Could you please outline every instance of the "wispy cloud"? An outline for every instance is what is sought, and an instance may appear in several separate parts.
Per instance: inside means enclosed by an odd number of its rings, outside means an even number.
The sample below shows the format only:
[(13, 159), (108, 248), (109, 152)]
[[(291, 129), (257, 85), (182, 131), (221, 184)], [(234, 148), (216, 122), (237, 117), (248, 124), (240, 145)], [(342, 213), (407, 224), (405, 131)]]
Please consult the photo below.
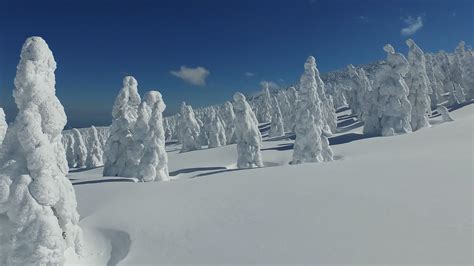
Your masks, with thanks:
[(365, 23), (369, 22), (369, 17), (367, 16), (359, 15), (361, 16), (356, 16), (355, 19), (360, 22)]
[(195, 68), (191, 68), (184, 66), (180, 66), (180, 70), (174, 71), (170, 71), (171, 74), (193, 85), (202, 86), (206, 85), (206, 79), (210, 73), (210, 71), (203, 67), (199, 66)]
[(279, 89), (280, 87), (281, 86), (277, 83), (273, 81), (268, 81), (264, 80), (260, 82), (260, 86), (263, 88), (264, 88), (268, 85), (269, 88), (272, 89)]
[(247, 77), (251, 77), (255, 76), (255, 73), (250, 72), (246, 72), (243, 74)]
[(423, 16), (420, 15), (415, 18), (411, 16), (409, 16), (405, 18), (402, 19), (403, 21), (406, 25), (406, 27), (402, 28), (401, 31), (401, 35), (404, 36), (409, 36), (414, 34), (418, 31), (423, 27)]

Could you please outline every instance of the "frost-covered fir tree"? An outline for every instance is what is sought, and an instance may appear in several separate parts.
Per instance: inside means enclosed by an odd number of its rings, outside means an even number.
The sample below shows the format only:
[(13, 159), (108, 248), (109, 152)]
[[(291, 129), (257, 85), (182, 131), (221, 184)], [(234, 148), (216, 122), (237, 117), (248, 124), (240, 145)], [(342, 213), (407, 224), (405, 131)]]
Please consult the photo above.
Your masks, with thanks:
[(297, 90), (293, 87), (289, 87), (287, 91), (287, 96), (292, 112), (291, 110), (291, 115), (289, 115), (289, 118), (290, 122), (288, 126), (288, 131), (293, 132), (294, 132), (296, 124), (296, 115), (297, 103), (299, 98)]
[[(284, 130), (285, 132), (289, 131), (293, 131), (291, 126), (294, 122), (294, 116), (295, 112), (290, 103), (287, 95), (287, 91), (283, 90), (282, 90), (277, 93), (277, 98), (281, 112), (283, 121)], [(273, 115), (272, 118), (273, 120)]]
[(66, 157), (68, 162), (68, 166), (71, 168), (76, 167), (77, 163), (77, 160), (74, 148), (75, 144), (74, 138), (72, 134), (68, 134), (63, 137), (64, 138), (66, 138), (66, 144), (65, 148), (66, 152)]
[(74, 166), (78, 168), (82, 168), (86, 167), (86, 161), (88, 152), (82, 136), (79, 130), (73, 127), (72, 131), (74, 138), (74, 149), (75, 159), (76, 165)]
[(134, 166), (133, 156), (130, 156), (131, 149), (134, 144), (132, 135), (132, 131), (135, 125), (138, 114), (138, 108), (141, 102), (140, 96), (138, 93), (138, 82), (131, 76), (126, 76), (123, 80), (123, 86), (115, 100), (112, 112), (113, 121), (110, 130), (109, 138), (107, 139), (106, 146), (104, 153), (104, 176), (121, 176), (126, 177), (133, 176), (133, 164)]
[(235, 129), (235, 114), (234, 112), (232, 103), (228, 101), (227, 100), (224, 104), (222, 115), (222, 119), (225, 125), (225, 134), (227, 143), (225, 144), (231, 144), (235, 143), (235, 133), (234, 135)]
[(258, 104), (256, 108), (258, 120), (261, 123), (270, 122), (272, 114), (271, 113), (272, 109), (271, 98), (269, 90), (269, 86), (268, 82), (264, 82), (263, 86), (264, 86), (260, 96)]
[[(63, 107), (55, 94), (55, 75), (56, 63), (52, 53), (45, 41), (39, 37), (29, 37), (23, 46), (14, 83), (15, 87), (13, 95), (18, 109), (17, 117), (8, 129), (0, 153), (0, 265), (64, 265), (64, 253), (69, 247), (78, 254), (82, 254), (82, 233), (79, 225), (79, 216), (76, 210), (77, 204), (72, 184), (65, 176), (62, 164), (66, 161), (61, 141), (61, 133), (67, 120)], [(58, 160), (60, 151), (63, 159)], [(58, 144), (62, 149), (58, 150)]]
[(401, 134), (411, 132), (411, 127), (410, 123), (411, 115), (411, 105), (407, 97), (409, 92), (408, 86), (406, 84), (404, 78), (408, 71), (408, 62), (402, 54), (396, 53), (393, 47), (389, 44), (386, 44), (383, 49), (387, 54), (386, 62), (378, 66), (378, 67), (372, 87), (377, 90), (379, 94), (378, 101), (382, 109), (380, 116), (381, 118), (380, 122), (381, 130), (380, 134), (384, 136), (390, 136), (396, 134)]
[(408, 39), (406, 43), (409, 48), (408, 57), (409, 67), (409, 71), (405, 78), (409, 91), (408, 98), (412, 107), (411, 112), (411, 127), (413, 131), (417, 130), (424, 127), (429, 127), (428, 114), (431, 114), (431, 104), (429, 95), (430, 93), (430, 85), (426, 70), (426, 63), (424, 53), (416, 44), (412, 39)]
[(180, 120), (179, 125), (180, 137), (180, 141), (182, 145), (181, 152), (186, 152), (201, 149), (200, 134), (201, 132), (200, 127), (195, 117), (194, 111), (191, 106), (184, 104), (181, 108)]
[[(300, 79), (300, 84), (299, 99), (297, 103), (296, 116), (296, 129), (295, 127), (296, 138), (294, 143), (294, 147), (292, 164), (298, 164), (308, 162), (318, 162), (326, 160), (332, 160), (332, 156), (329, 156), (332, 152), (328, 141), (326, 146), (321, 143), (327, 141), (322, 139), (328, 137), (322, 134), (322, 127), (324, 127), (323, 115), (321, 111), (321, 102), (317, 91), (316, 70), (316, 65), (315, 58), (310, 55), (304, 65), (304, 72)], [(323, 153), (327, 157), (323, 159)]]
[(465, 46), (465, 42), (461, 41), (455, 50), (455, 61), (459, 66), (461, 74), (462, 86), (467, 99), (468, 100), (474, 99), (474, 54), (471, 50), (466, 51)]
[(165, 147), (165, 132), (163, 126), (163, 119), (162, 114), (166, 107), (161, 95), (161, 93), (158, 93), (154, 104), (152, 110), (148, 125), (148, 130), (144, 142), (144, 154), (139, 164), (137, 177), (144, 182), (155, 181), (169, 181), (168, 165), (167, 167), (168, 159)]
[(273, 96), (273, 106), (271, 123), (271, 127), (268, 135), (270, 138), (284, 136), (285, 134), (284, 128), (282, 115), (277, 98)]
[(437, 108), (437, 111), (442, 117), (443, 122), (450, 122), (455, 120), (451, 117), (451, 116), (448, 109), (444, 106), (443, 105), (439, 105)]
[(315, 78), (317, 86), (317, 90), (318, 96), (320, 100), (320, 106), (323, 117), (322, 121), (324, 130), (329, 133), (336, 132), (337, 124), (337, 117), (335, 112), (335, 108), (332, 102), (329, 101), (326, 95), (325, 89), (325, 85), (321, 78), (315, 60), (315, 65), (314, 70), (315, 74)]
[(244, 168), (263, 167), (263, 163), (260, 149), (262, 144), (262, 139), (261, 134), (258, 128), (258, 122), (256, 117), (250, 106), (246, 100), (246, 97), (240, 93), (235, 93), (233, 97), (234, 101), (233, 106), (236, 118), (235, 119), (235, 132), (238, 156), (237, 163), (237, 168)]
[(89, 137), (89, 144), (87, 157), (86, 162), (86, 167), (89, 168), (95, 168), (100, 166), (103, 165), (103, 152), (100, 143), (97, 130), (95, 126), (92, 126), (90, 130), (91, 130), (91, 133)]
[(8, 126), (6, 122), (5, 115), (3, 108), (0, 108), (0, 147), (2, 143), (6, 133)]
[(215, 109), (211, 108), (210, 111), (209, 115), (208, 132), (209, 144), (209, 148), (213, 148), (221, 146), (226, 145), (227, 139), (226, 141), (225, 129), (223, 124), (220, 119), (217, 115), (215, 111)]
[(431, 93), (429, 96), (430, 96), (431, 106), (432, 108), (444, 102), (443, 95), (442, 85), (438, 77), (435, 73), (435, 69), (434, 62), (435, 59), (433, 55), (429, 53), (426, 53), (425, 56), (426, 65), (426, 70), (427, 76), (429, 80), (429, 84)]

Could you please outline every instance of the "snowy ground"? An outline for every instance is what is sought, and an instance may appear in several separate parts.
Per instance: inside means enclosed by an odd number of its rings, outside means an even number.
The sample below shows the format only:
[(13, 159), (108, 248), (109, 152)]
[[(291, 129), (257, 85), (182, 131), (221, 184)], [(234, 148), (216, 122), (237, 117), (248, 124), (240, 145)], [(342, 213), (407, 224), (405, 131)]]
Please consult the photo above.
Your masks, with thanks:
[[(173, 264), (184, 263), (201, 264), (224, 263), (228, 264), (297, 263), (320, 264), (337, 263), (436, 264), (472, 264), (473, 210), (473, 141), (474, 105), (470, 104), (453, 112), (454, 122), (439, 124), (440, 116), (432, 119), (433, 127), (403, 136), (367, 138), (360, 134), (360, 125), (349, 115), (339, 122), (344, 131), (332, 138), (331, 143), (337, 160), (329, 163), (318, 163), (293, 166), (287, 164), (292, 158), (292, 140), (264, 141), (263, 157), (266, 169), (235, 170), (236, 150), (235, 145), (180, 154), (176, 145), (169, 145), (169, 167), (173, 182), (135, 183), (133, 179), (101, 178), (102, 168), (69, 173), (76, 191), (87, 247), (87, 257), (80, 261), (85, 264)], [(78, 262), (76, 258), (69, 256), (69, 263)]]

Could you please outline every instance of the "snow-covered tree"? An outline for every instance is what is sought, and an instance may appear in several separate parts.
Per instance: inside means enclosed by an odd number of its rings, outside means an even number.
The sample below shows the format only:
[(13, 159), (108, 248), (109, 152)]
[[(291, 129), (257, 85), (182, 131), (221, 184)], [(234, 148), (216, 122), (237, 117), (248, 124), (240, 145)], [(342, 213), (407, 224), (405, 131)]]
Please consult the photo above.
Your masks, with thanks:
[(261, 123), (270, 122), (271, 120), (271, 110), (272, 112), (271, 98), (269, 90), (269, 86), (268, 82), (264, 82), (263, 86), (264, 86), (260, 96), (258, 104), (256, 108), (257, 112), (258, 121)]
[(6, 133), (8, 126), (6, 122), (4, 110), (1, 107), (0, 110), (0, 147), (2, 143)]
[(227, 143), (225, 144), (231, 144), (235, 143), (235, 133), (234, 135), (235, 129), (235, 122), (234, 124), (235, 118), (235, 114), (234, 112), (232, 103), (228, 101), (224, 102), (224, 106), (222, 114), (222, 119), (225, 125), (225, 134)]
[(67, 120), (63, 107), (55, 94), (55, 75), (56, 63), (52, 53), (45, 41), (39, 37), (29, 37), (23, 46), (14, 83), (15, 89), (13, 94), (18, 110), (17, 116), (7, 131), (0, 153), (0, 265), (64, 265), (64, 251), (69, 248), (79, 254), (82, 250), (81, 228), (78, 226), (79, 216), (76, 210), (77, 204), (72, 184), (65, 176), (63, 163), (67, 163), (61, 141), (61, 133)]
[(410, 123), (411, 115), (411, 105), (407, 97), (409, 92), (408, 86), (406, 84), (404, 78), (408, 71), (408, 62), (402, 54), (396, 53), (393, 47), (389, 43), (382, 48), (387, 52), (387, 58), (385, 62), (379, 65), (375, 77), (372, 87), (379, 92), (378, 102), (382, 109), (380, 116), (381, 135), (386, 136), (411, 132), (411, 127)]
[(65, 146), (66, 153), (66, 157), (68, 162), (68, 166), (71, 168), (75, 167), (77, 164), (77, 159), (74, 148), (75, 147), (75, 143), (74, 138), (72, 134), (68, 134), (62, 137), (65, 138), (66, 138), (66, 148)]
[(405, 78), (409, 91), (408, 98), (412, 107), (411, 112), (411, 127), (413, 131), (417, 130), (424, 127), (429, 127), (428, 114), (431, 114), (431, 106), (429, 94), (430, 92), (430, 83), (427, 74), (425, 57), (423, 52), (412, 39), (408, 39), (406, 43), (409, 48), (408, 56), (409, 70)]
[(443, 98), (443, 93), (442, 86), (441, 82), (439, 78), (435, 73), (435, 68), (434, 64), (435, 59), (433, 55), (429, 53), (426, 53), (425, 56), (426, 65), (426, 70), (427, 76), (429, 80), (429, 84), (431, 93), (430, 95), (431, 107), (435, 107), (439, 104), (443, 103), (444, 99)]
[[(295, 113), (293, 108), (292, 110), (292, 106), (290, 103), (287, 95), (287, 91), (283, 90), (281, 90), (281, 91), (277, 93), (277, 98), (279, 106), (281, 111), (283, 122), (284, 130), (285, 132), (290, 131), (292, 131), (292, 127), (291, 127), (294, 122), (294, 115)], [(272, 120), (273, 118), (273, 112), (272, 114)]]
[(455, 120), (451, 117), (451, 116), (448, 109), (444, 106), (443, 105), (439, 105), (438, 107), (437, 105), (437, 111), (442, 117), (443, 122), (450, 122)]
[(221, 146), (226, 145), (227, 139), (226, 141), (225, 129), (223, 124), (213, 108), (211, 110), (210, 108), (209, 119), (208, 128), (209, 148), (213, 148)]
[(182, 145), (181, 152), (186, 152), (201, 149), (200, 134), (201, 132), (200, 127), (195, 117), (194, 111), (190, 105), (186, 105), (183, 103), (181, 110), (179, 126), (180, 136), (180, 141)]
[(291, 87), (287, 89), (287, 95), (288, 101), (290, 105), (292, 111), (291, 112), (288, 116), (290, 117), (288, 118), (290, 122), (288, 126), (288, 131), (293, 132), (294, 132), (296, 124), (296, 115), (297, 103), (299, 98), (297, 90), (293, 87)]
[(86, 161), (88, 152), (82, 136), (79, 130), (73, 127), (72, 131), (74, 139), (74, 146), (75, 158), (76, 166), (74, 167), (81, 168), (86, 167)]
[(149, 120), (149, 124), (144, 143), (144, 154), (140, 162), (138, 169), (138, 178), (143, 181), (147, 182), (152, 181), (169, 181), (168, 165), (167, 167), (168, 160), (165, 148), (165, 132), (163, 126), (163, 119), (162, 114), (166, 107), (164, 102), (160, 93), (158, 93), (154, 104), (152, 110), (151, 116)]
[(316, 68), (315, 58), (310, 55), (304, 65), (304, 72), (300, 79), (300, 84), (299, 99), (297, 103), (296, 116), (296, 129), (295, 127), (296, 138), (294, 143), (294, 147), (292, 164), (298, 164), (308, 162), (316, 162), (332, 160), (332, 156), (329, 156), (332, 152), (328, 142), (324, 147), (322, 142), (328, 141), (322, 139), (328, 137), (322, 134), (322, 127), (324, 127), (323, 115), (321, 111), (321, 102), (317, 91)]
[(132, 134), (138, 114), (138, 108), (141, 102), (140, 96), (138, 93), (138, 84), (134, 77), (128, 76), (123, 78), (123, 86), (115, 100), (112, 112), (113, 121), (110, 130), (109, 138), (107, 139), (106, 146), (104, 153), (104, 159), (105, 163), (103, 172), (104, 176), (121, 176), (126, 177), (133, 176), (135, 173), (133, 167), (134, 163), (133, 156), (130, 156), (132, 146), (134, 145)]
[(464, 92), (468, 100), (474, 99), (474, 53), (471, 51), (466, 51), (465, 46), (465, 42), (461, 41), (455, 50), (455, 63), (459, 66), (461, 74), (462, 86), (464, 88)]
[(325, 89), (325, 85), (321, 78), (315, 61), (315, 65), (314, 70), (315, 74), (315, 78), (317, 86), (316, 90), (318, 94), (320, 101), (320, 109), (322, 116), (323, 128), (326, 132), (330, 133), (332, 132), (336, 132), (337, 124), (337, 118), (334, 105), (328, 99), (326, 95)]
[(97, 130), (95, 126), (91, 126), (91, 133), (89, 137), (89, 144), (87, 157), (86, 162), (86, 167), (89, 168), (95, 168), (100, 166), (103, 165), (103, 152), (100, 143)]
[(258, 122), (256, 117), (250, 106), (246, 100), (246, 97), (240, 93), (235, 93), (233, 97), (234, 101), (233, 105), (235, 116), (235, 132), (238, 156), (237, 163), (237, 168), (244, 168), (263, 167), (262, 157), (260, 149), (262, 144), (262, 139), (261, 134), (258, 128)]
[(268, 135), (270, 138), (284, 136), (285, 134), (284, 128), (282, 115), (277, 98), (273, 96), (273, 106), (271, 123), (271, 127)]

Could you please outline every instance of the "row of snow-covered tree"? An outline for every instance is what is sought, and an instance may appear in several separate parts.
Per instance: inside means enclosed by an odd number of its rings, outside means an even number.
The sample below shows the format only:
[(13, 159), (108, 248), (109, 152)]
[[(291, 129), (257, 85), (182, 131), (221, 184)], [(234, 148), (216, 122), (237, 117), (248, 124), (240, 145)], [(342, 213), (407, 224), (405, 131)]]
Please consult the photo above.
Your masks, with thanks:
[(232, 100), (221, 106), (204, 108), (194, 112), (191, 106), (183, 104), (178, 115), (164, 119), (162, 114), (166, 107), (162, 95), (157, 91), (149, 91), (141, 98), (138, 92), (138, 81), (129, 75), (123, 79), (123, 85), (115, 101), (112, 112), (113, 120), (109, 129), (74, 130), (61, 134), (67, 120), (63, 107), (55, 94), (55, 76), (56, 62), (46, 42), (40, 36), (27, 39), (22, 49), (15, 79), (13, 95), (19, 111), (13, 123), (7, 126), (2, 109), (0, 113), (0, 135), (2, 143), (0, 149), (0, 229), (0, 264), (64, 264), (64, 251), (69, 248), (81, 255), (83, 245), (74, 190), (66, 176), (70, 167), (94, 167), (104, 163), (104, 176), (136, 177), (143, 181), (169, 180), (165, 139), (176, 139), (182, 144), (181, 152), (236, 143), (237, 153), (236, 161), (239, 168), (264, 167), (261, 151), (262, 136), (259, 130), (259, 122), (270, 122), (270, 137), (281, 136), (288, 132), (295, 132), (295, 138), (292, 163), (331, 161), (334, 157), (327, 137), (337, 131), (336, 108), (344, 106), (346, 102), (364, 123), (364, 133), (386, 136), (405, 133), (429, 126), (428, 117), (434, 105), (447, 121), (450, 113), (440, 104), (459, 103), (473, 98), (474, 65), (473, 52), (464, 48), (464, 43), (460, 44), (454, 54), (439, 53), (429, 57), (411, 40), (406, 41), (409, 48), (408, 59), (389, 45), (383, 47), (387, 54), (386, 60), (364, 69), (349, 66), (346, 73), (334, 75), (337, 79), (326, 79), (326, 85), (318, 71), (315, 58), (311, 56), (306, 60), (298, 86), (271, 94), (267, 86), (261, 95), (248, 101), (242, 93), (235, 93)]
[[(329, 135), (338, 131), (335, 110), (344, 107), (349, 107), (364, 124), (364, 133), (384, 136), (409, 132), (428, 126), (428, 116), (435, 107), (440, 113), (448, 114), (444, 106), (464, 102), (473, 98), (473, 53), (470, 49), (466, 50), (464, 42), (460, 43), (453, 53), (440, 52), (433, 54), (424, 52), (411, 40), (406, 40), (409, 48), (408, 58), (394, 51), (393, 46), (387, 45), (383, 48), (387, 53), (386, 60), (358, 67), (350, 65), (344, 70), (331, 72), (320, 76), (317, 67), (315, 71), (318, 97), (321, 102), (321, 113), (324, 131)], [(163, 118), (163, 126), (165, 141), (176, 140), (182, 144), (182, 152), (199, 149), (206, 146), (210, 148), (236, 143), (233, 104), (229, 100), (222, 105), (194, 109), (183, 102), (178, 114)], [(301, 80), (297, 85), (284, 89), (270, 91), (267, 85), (257, 97), (251, 97), (247, 100), (259, 123), (270, 123), (269, 137), (279, 137), (296, 130), (297, 103), (301, 89)], [(80, 154), (81, 149), (72, 149), (66, 146), (67, 151), (77, 150)], [(82, 156), (77, 154), (68, 157), (74, 159)], [(70, 166), (75, 166), (76, 162), (70, 162)], [(93, 168), (98, 165), (86, 165)], [(130, 173), (126, 176), (135, 176)]]

